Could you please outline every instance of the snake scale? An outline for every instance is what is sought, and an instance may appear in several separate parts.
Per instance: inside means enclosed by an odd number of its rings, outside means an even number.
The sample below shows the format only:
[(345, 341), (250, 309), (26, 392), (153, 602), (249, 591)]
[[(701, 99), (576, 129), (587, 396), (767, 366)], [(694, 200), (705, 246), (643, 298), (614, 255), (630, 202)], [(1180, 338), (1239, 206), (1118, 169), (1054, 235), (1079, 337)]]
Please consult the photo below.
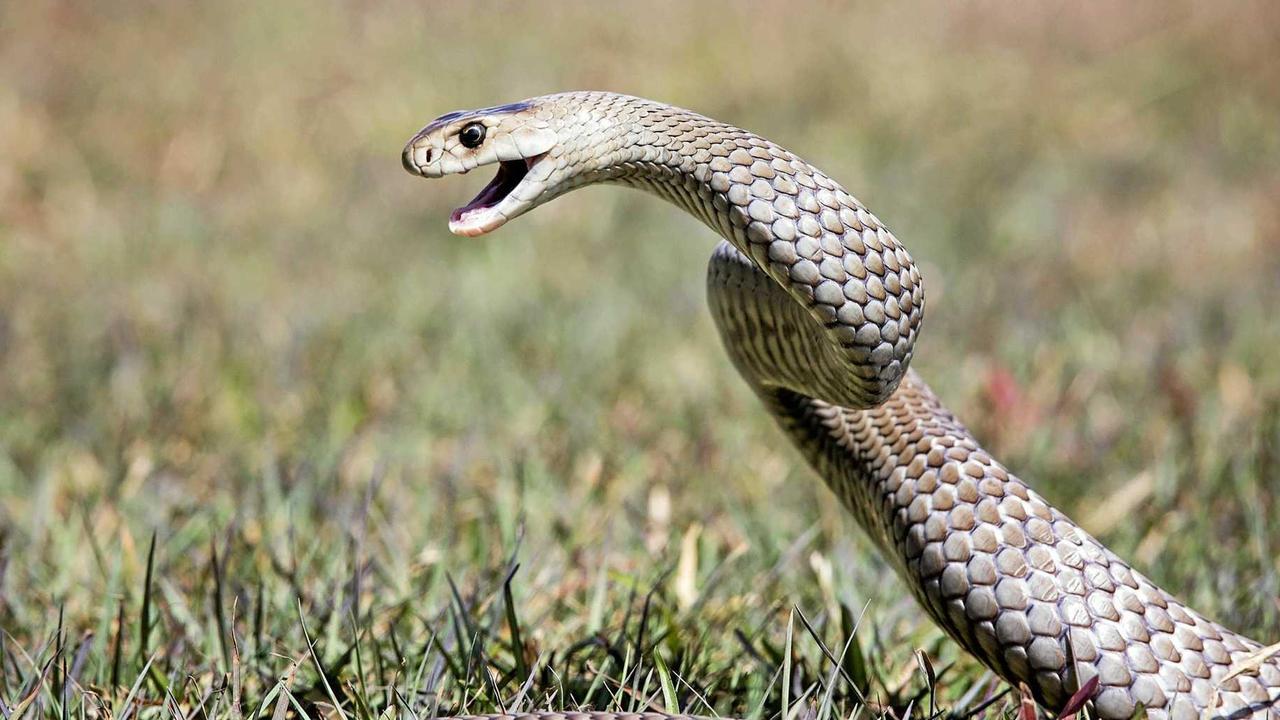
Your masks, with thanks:
[[(456, 235), (478, 236), (574, 188), (606, 182), (648, 190), (682, 208), (723, 237), (710, 258), (707, 285), (711, 312), (732, 361), (786, 434), (888, 558), (924, 610), (960, 645), (1013, 686), (1025, 684), (1042, 707), (1058, 711), (1081, 685), (1097, 676), (1092, 712), (1102, 719), (1130, 718), (1141, 707), (1153, 718), (1256, 717), (1280, 720), (1280, 661), (1259, 644), (1201, 616), (1129, 566), (986, 453), (909, 365), (924, 316), (921, 272), (899, 240), (840, 184), (784, 148), (749, 132), (671, 105), (607, 92), (570, 92), (438, 117), (413, 137), (403, 152), (404, 167), (413, 174), (435, 179), (497, 164), (496, 176), (471, 203), (453, 212), (449, 225)], [(610, 720), (614, 713), (536, 713), (535, 717)]]

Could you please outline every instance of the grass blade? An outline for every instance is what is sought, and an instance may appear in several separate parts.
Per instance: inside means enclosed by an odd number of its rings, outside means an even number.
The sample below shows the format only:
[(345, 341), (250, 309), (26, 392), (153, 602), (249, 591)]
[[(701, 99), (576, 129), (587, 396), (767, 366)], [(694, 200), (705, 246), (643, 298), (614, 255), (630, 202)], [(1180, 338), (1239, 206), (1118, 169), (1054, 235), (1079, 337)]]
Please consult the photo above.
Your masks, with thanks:
[(149, 638), (151, 622), (151, 610), (154, 561), (154, 556), (156, 544), (156, 534), (153, 530), (151, 535), (145, 572), (143, 594), (139, 626), (139, 634), (140, 642), (138, 653), (140, 659), (147, 656), (149, 649)]
[(654, 652), (653, 657), (664, 700), (665, 710), (668, 714), (675, 715), (681, 714), (680, 708), (674, 685), (671, 679), (668, 667), (660, 652)]
[(349, 720), (329, 682), (327, 673), (318, 655), (315, 651), (315, 646), (306, 623), (301, 602), (299, 599), (297, 610), (299, 619), (310, 656), (326, 692), (341, 720)]

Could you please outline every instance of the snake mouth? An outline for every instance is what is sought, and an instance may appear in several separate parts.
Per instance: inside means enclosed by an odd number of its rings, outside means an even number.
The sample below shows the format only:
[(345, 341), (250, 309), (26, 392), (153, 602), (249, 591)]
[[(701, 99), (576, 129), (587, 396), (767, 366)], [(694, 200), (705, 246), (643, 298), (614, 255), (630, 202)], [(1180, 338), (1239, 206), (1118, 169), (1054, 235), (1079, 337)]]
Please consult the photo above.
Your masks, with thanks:
[(500, 161), (495, 176), (471, 201), (450, 213), (449, 230), (458, 235), (472, 237), (490, 232), (518, 214), (524, 202), (511, 195), (519, 187), (541, 155), (535, 157)]

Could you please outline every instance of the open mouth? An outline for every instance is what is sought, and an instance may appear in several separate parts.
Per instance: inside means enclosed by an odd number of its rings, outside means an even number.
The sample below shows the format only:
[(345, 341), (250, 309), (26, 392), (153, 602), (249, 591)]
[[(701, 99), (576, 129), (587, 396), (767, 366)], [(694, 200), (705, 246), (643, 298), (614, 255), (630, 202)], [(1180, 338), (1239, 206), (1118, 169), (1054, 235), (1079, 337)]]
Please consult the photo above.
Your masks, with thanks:
[(501, 161), (495, 176), (469, 203), (451, 212), (449, 229), (457, 235), (474, 236), (489, 232), (506, 222), (508, 217), (497, 208), (519, 186), (539, 157), (516, 160)]

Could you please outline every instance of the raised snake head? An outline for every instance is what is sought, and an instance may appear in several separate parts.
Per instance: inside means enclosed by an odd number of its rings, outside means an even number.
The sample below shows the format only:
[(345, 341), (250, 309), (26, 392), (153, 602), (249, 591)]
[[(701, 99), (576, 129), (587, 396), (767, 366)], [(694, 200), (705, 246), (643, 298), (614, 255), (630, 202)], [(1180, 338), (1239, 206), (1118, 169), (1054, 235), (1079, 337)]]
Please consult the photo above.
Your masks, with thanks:
[(410, 140), (403, 151), (403, 166), (411, 173), (430, 179), (466, 173), (478, 167), (497, 164), (496, 176), (470, 202), (452, 212), (448, 226), (453, 233), (465, 236), (478, 236), (489, 232), (564, 191), (553, 192), (565, 175), (563, 165), (557, 161), (563, 150), (562, 137), (571, 126), (549, 106), (555, 95), (500, 106), (448, 113), (433, 120)]
[(695, 121), (703, 125), (724, 127), (710, 119), (649, 100), (607, 92), (581, 91), (542, 96), (502, 106), (447, 113), (432, 121), (409, 141), (402, 154), (403, 165), (410, 173), (429, 178), (465, 173), (480, 166), (498, 164), (497, 175), (472, 201), (452, 213), (449, 226), (453, 233), (471, 237), (485, 233), (571, 189), (598, 182), (624, 182), (643, 172), (637, 167), (682, 139), (672, 123)]

